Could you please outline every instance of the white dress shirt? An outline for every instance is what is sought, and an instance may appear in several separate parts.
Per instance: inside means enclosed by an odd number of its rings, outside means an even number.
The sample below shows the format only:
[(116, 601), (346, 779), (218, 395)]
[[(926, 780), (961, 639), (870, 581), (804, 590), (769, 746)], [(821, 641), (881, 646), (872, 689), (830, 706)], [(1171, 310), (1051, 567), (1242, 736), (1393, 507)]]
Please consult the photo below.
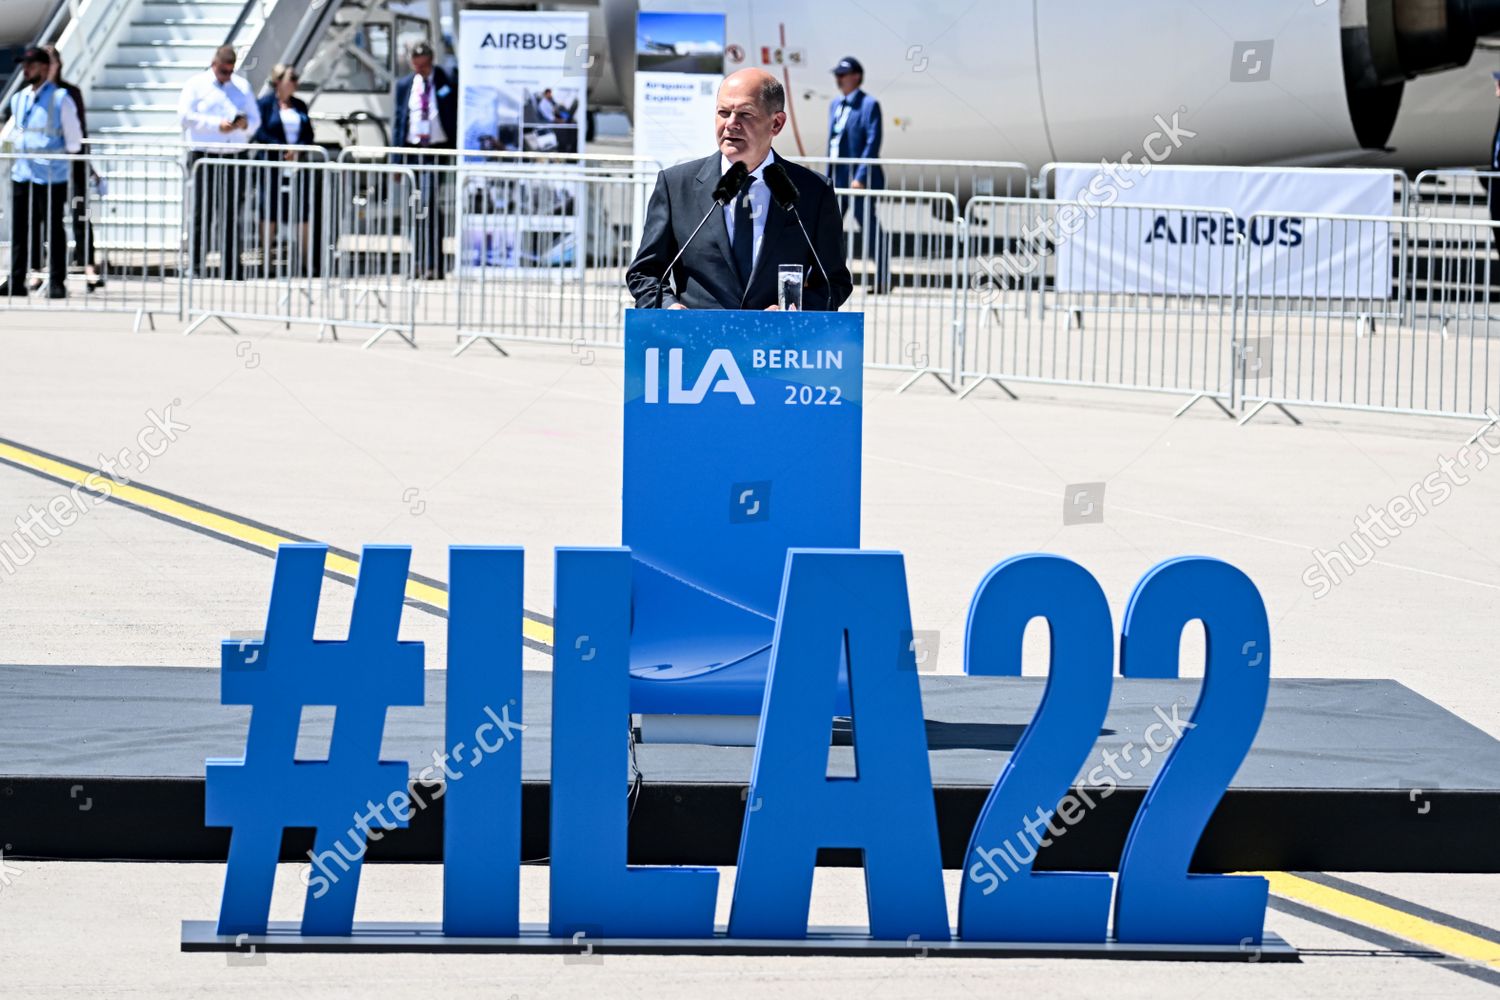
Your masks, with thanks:
[[(247, 81), (241, 75), (232, 75), (227, 83), (220, 85), (212, 71), (208, 70), (190, 79), (183, 89), (178, 102), (178, 115), (186, 144), (200, 149), (217, 145), (248, 143), (261, 125), (258, 104)], [(242, 114), (247, 121), (246, 128), (225, 132), (219, 132), (219, 124)]]
[[(753, 225), (752, 262), (758, 259), (764, 234), (764, 230), (771, 200), (769, 190), (763, 179), (764, 168), (775, 161), (774, 151), (768, 151), (766, 157), (749, 175), (755, 180), (749, 191), (751, 214)], [(735, 211), (738, 198), (731, 200), (722, 210), (731, 245), (735, 239)], [(729, 169), (731, 162), (721, 154), (721, 174)]]
[(836, 159), (840, 157), (839, 148), (842, 134), (846, 126), (852, 110), (852, 102), (857, 91), (840, 99), (835, 116), (829, 140), (829, 159)]
[(442, 126), (438, 105), (438, 92), (434, 90), (428, 103), (428, 115), (424, 118), (422, 114), (422, 96), (432, 82), (431, 76), (425, 77), (415, 73), (408, 101), (408, 122), (407, 140), (410, 145), (424, 145), (422, 140), (425, 131), (426, 145), (439, 145), (446, 142), (448, 138)]

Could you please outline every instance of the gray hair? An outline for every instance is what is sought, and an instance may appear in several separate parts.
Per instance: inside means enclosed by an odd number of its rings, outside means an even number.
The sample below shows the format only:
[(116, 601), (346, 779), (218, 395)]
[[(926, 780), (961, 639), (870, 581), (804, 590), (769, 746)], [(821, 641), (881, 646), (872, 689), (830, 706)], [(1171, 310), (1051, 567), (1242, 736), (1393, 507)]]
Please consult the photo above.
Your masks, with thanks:
[(771, 115), (785, 111), (785, 90), (782, 83), (770, 76), (759, 89), (758, 96), (758, 102), (765, 113)]

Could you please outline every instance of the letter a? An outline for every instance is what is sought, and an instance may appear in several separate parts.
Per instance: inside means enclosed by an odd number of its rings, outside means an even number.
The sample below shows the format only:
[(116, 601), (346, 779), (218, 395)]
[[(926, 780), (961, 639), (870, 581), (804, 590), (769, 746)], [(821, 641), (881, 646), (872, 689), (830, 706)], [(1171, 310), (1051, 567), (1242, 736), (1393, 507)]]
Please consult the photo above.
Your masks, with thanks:
[[(938, 835), (916, 665), (913, 658), (904, 566), (900, 553), (794, 549), (789, 551), (747, 802), (729, 929), (732, 937), (770, 939), (805, 938), (816, 857), (819, 847), (858, 848), (864, 855), (871, 935), (880, 940), (949, 940)], [(841, 663), (846, 656), (853, 714), (853, 744), (858, 773), (854, 778), (827, 778), (828, 743)]]

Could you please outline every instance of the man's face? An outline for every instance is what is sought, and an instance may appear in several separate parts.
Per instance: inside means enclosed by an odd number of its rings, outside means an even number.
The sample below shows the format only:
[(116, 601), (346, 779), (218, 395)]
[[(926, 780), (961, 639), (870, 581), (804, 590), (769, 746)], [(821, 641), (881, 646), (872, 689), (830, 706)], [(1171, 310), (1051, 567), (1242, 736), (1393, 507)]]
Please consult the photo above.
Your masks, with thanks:
[(49, 61), (33, 60), (23, 63), (23, 77), (27, 84), (34, 85), (46, 80), (50, 65)]
[(411, 67), (414, 73), (425, 78), (431, 74), (433, 63), (433, 56), (424, 54), (422, 55), (413, 55), (410, 60)]
[(759, 86), (755, 81), (732, 79), (725, 82), (718, 95), (716, 112), (715, 133), (720, 152), (731, 162), (743, 162), (752, 169), (764, 159), (771, 146), (772, 140), (782, 129), (786, 120), (785, 112), (767, 114), (759, 102)]
[(219, 83), (224, 84), (229, 82), (234, 72), (235, 66), (235, 62), (231, 60), (223, 60), (215, 59), (211, 65), (212, 72)]
[(862, 75), (857, 73), (844, 73), (835, 76), (836, 84), (842, 95), (849, 95), (859, 88), (862, 83)]

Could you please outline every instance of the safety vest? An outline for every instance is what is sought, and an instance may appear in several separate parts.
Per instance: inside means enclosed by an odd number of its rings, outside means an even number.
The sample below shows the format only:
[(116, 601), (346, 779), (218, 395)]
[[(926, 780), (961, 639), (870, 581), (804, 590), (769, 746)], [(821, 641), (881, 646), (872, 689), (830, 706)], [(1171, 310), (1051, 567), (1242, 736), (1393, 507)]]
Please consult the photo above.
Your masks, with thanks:
[(27, 159), (25, 154), (66, 154), (61, 114), (66, 92), (49, 81), (39, 91), (33, 92), (29, 86), (12, 95), (11, 114), (14, 125), (15, 152), (22, 155), (13, 161), (11, 181), (44, 184), (65, 183), (69, 178), (71, 162), (65, 159)]

